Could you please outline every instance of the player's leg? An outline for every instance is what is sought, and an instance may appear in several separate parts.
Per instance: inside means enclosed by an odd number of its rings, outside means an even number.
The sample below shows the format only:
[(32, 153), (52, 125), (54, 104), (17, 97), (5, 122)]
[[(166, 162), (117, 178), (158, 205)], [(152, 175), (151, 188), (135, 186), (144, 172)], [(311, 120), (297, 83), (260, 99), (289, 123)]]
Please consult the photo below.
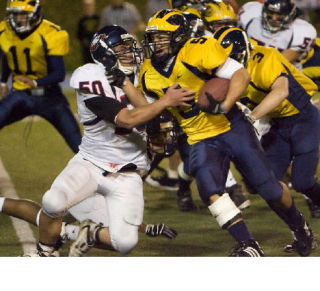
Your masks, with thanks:
[(104, 206), (107, 217), (105, 224), (108, 224), (103, 226), (103, 222), (99, 224), (95, 223), (91, 220), (87, 220), (83, 222), (77, 239), (70, 248), (69, 256), (82, 256), (88, 252), (93, 246), (97, 246), (118, 251), (119, 252), (125, 254), (131, 251), (138, 242), (138, 234), (139, 226), (142, 224), (144, 203), (142, 191), (142, 180), (136, 172), (129, 172), (125, 173), (110, 173), (102, 180), (100, 186), (105, 196), (105, 202)]
[(216, 219), (220, 227), (227, 230), (233, 238), (237, 241), (239, 246), (231, 255), (234, 256), (263, 256), (263, 251), (254, 240), (247, 227), (244, 221), (241, 213), (229, 196), (224, 190), (228, 170), (229, 170), (230, 161), (226, 152), (224, 151), (225, 145), (216, 138), (214, 139), (208, 139), (191, 146), (190, 157), (190, 169), (193, 176), (195, 177), (199, 194), (204, 203), (208, 205), (209, 210)]
[(73, 152), (78, 153), (78, 148), (81, 142), (81, 134), (79, 126), (67, 102), (60, 101), (53, 104), (49, 97), (44, 97), (38, 101), (37, 114), (41, 116), (47, 120), (55, 127), (65, 140)]
[(23, 199), (14, 199), (2, 197), (0, 197), (0, 212), (5, 214), (11, 216), (21, 219), (22, 219), (34, 225), (38, 225), (36, 223), (37, 216), (41, 208), (41, 206), (37, 203), (31, 200)]
[(294, 156), (294, 159), (292, 163), (292, 173), (291, 175), (292, 185), (295, 190), (304, 194), (310, 198), (316, 205), (320, 206), (320, 184), (315, 179), (316, 171), (319, 158), (320, 128), (320, 117), (318, 109), (311, 104), (308, 109), (303, 111), (302, 116), (292, 127), (291, 136), (292, 151)]
[(76, 155), (69, 163), (67, 166), (54, 181), (51, 187), (44, 195), (42, 201), (43, 210), (40, 215), (39, 232), (39, 247), (41, 255), (49, 255), (55, 248), (61, 230), (62, 216), (65, 211), (86, 198), (92, 196), (97, 190), (99, 178), (102, 174), (100, 169), (97, 168), (89, 162), (84, 160), (80, 155)]
[(27, 116), (32, 114), (33, 100), (27, 93), (18, 91), (13, 91), (15, 92), (10, 93), (0, 100), (0, 129), (5, 126), (22, 119)]
[[(113, 186), (108, 192), (106, 198), (109, 217), (109, 237), (112, 247), (117, 251), (123, 254), (129, 253), (135, 246), (138, 242), (138, 230), (143, 221), (144, 200), (143, 195), (143, 184), (139, 175), (135, 172), (130, 172), (126, 173), (115, 174), (114, 177), (110, 177), (113, 181)], [(99, 232), (99, 240), (104, 242), (108, 241), (108, 237), (103, 238), (103, 234)]]
[(181, 133), (178, 138), (178, 149), (180, 156), (182, 160), (178, 167), (178, 182), (179, 188), (177, 194), (177, 202), (178, 206), (181, 211), (190, 211), (195, 210), (198, 208), (193, 201), (191, 193), (191, 184), (193, 179), (190, 173), (189, 156), (190, 158), (190, 146), (187, 142), (187, 137), (185, 134)]
[[(226, 139), (234, 138), (227, 141), (231, 149), (235, 165), (248, 183), (250, 183), (251, 188), (255, 189), (268, 204), (290, 228), (298, 238), (299, 242), (299, 255), (307, 255), (311, 252), (312, 232), (308, 227), (302, 215), (296, 207), (290, 194), (289, 190), (285, 184), (280, 184), (275, 177), (272, 171), (268, 161), (255, 135), (254, 131), (247, 122), (240, 122), (237, 127), (237, 130), (231, 130), (232, 134), (226, 136)], [(290, 162), (289, 158), (282, 157), (282, 162), (283, 174)], [(237, 146), (231, 140), (237, 140)], [(279, 141), (275, 139), (274, 143), (277, 144)]]

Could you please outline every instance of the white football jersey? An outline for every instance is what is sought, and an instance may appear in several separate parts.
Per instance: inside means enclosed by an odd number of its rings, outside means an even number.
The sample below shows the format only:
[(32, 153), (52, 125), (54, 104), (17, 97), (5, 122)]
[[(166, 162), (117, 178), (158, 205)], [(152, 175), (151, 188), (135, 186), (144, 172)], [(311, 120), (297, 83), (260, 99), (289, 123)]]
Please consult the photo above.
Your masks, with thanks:
[[(263, 4), (256, 2), (248, 2), (239, 10), (239, 24), (247, 33), (248, 37), (254, 39), (261, 45), (270, 47), (274, 47), (280, 51), (280, 52), (287, 49), (291, 49), (303, 53), (307, 53), (311, 48), (317, 35), (315, 28), (309, 23), (299, 18), (295, 19), (287, 29), (272, 33), (264, 28), (262, 22), (262, 12)], [(300, 61), (294, 64), (298, 69), (302, 68)], [(303, 54), (301, 58), (305, 55)]]
[(84, 132), (81, 143), (79, 147), (79, 152), (83, 157), (97, 166), (109, 172), (116, 172), (126, 165), (132, 163), (136, 165), (138, 169), (145, 170), (149, 170), (149, 162), (146, 152), (146, 135), (144, 125), (140, 128), (131, 130), (119, 128), (114, 124), (104, 120), (100, 120), (91, 110), (87, 108), (84, 101), (91, 98), (99, 96), (103, 96), (117, 100), (131, 109), (133, 108), (129, 101), (122, 90), (116, 87), (111, 87), (105, 75), (105, 71), (103, 67), (97, 64), (92, 63), (80, 67), (74, 71), (70, 80), (70, 86), (76, 90), (77, 98), (78, 113), (80, 120), (84, 127)]

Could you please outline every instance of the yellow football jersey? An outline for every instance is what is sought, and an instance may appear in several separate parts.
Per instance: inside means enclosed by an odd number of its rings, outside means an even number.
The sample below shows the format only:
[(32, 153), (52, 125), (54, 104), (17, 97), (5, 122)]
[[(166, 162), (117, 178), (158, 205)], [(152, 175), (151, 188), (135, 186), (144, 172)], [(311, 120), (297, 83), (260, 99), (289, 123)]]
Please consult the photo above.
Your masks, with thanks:
[(318, 86), (320, 89), (320, 38), (316, 38), (315, 46), (309, 52), (305, 59), (302, 60), (303, 67), (302, 71), (305, 75), (313, 80)]
[(287, 76), (289, 83), (289, 95), (281, 104), (268, 114), (270, 117), (279, 118), (291, 116), (299, 113), (302, 108), (308, 103), (310, 99), (317, 90), (316, 84), (299, 71), (279, 52), (275, 49), (270, 47), (254, 46), (249, 60), (247, 69), (251, 76), (251, 81), (248, 87), (245, 96), (250, 100), (246, 105), (253, 110), (253, 107), (261, 102), (270, 91), (275, 80), (282, 75)]
[(10, 68), (13, 74), (13, 87), (18, 90), (22, 90), (29, 89), (29, 86), (19, 81), (15, 77), (15, 75), (25, 75), (33, 79), (41, 78), (47, 75), (47, 56), (63, 56), (67, 54), (69, 50), (69, 36), (67, 32), (48, 20), (43, 20), (33, 33), (24, 38), (21, 38), (13, 31), (8, 23), (4, 21), (0, 23), (0, 50), (5, 54)]
[[(198, 94), (204, 83), (213, 77), (216, 69), (227, 60), (227, 55), (217, 41), (213, 38), (204, 36), (204, 37), (190, 39), (179, 52), (175, 58), (163, 69), (158, 68), (152, 64), (150, 59), (146, 59), (140, 71), (139, 84), (139, 89), (146, 95), (157, 98), (161, 98), (165, 93), (168, 87), (177, 82), (181, 87), (190, 89), (196, 92), (195, 102), (197, 102)], [(188, 135), (188, 144), (193, 144), (205, 139), (224, 133), (230, 130), (230, 122), (224, 114), (214, 115), (200, 111), (194, 102), (192, 108), (169, 108), (178, 121), (183, 130)]]

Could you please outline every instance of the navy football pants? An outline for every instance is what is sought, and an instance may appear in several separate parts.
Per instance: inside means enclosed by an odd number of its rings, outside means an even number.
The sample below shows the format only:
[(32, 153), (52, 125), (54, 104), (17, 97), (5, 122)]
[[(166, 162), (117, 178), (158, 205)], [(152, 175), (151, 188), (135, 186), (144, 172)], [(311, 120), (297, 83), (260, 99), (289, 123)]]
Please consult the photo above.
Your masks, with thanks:
[(56, 97), (36, 96), (32, 96), (23, 91), (13, 91), (3, 98), (0, 102), (0, 129), (5, 126), (31, 115), (39, 115), (51, 123), (59, 132), (63, 137), (73, 152), (78, 152), (78, 147), (81, 142), (81, 134), (79, 126), (70, 109), (67, 101), (62, 94)]
[(276, 119), (269, 132), (262, 138), (261, 143), (270, 162), (272, 168), (276, 176), (279, 181), (283, 177), (289, 166), (292, 160), (292, 165), (291, 180), (293, 187), (296, 191), (303, 192), (313, 187), (316, 182), (315, 175), (318, 162), (320, 135), (320, 116), (317, 108), (310, 103), (302, 111), (299, 115), (291, 117)]
[(281, 199), (283, 190), (281, 185), (274, 176), (273, 172), (251, 125), (243, 116), (232, 124), (231, 130), (226, 133), (210, 138), (206, 139), (191, 146), (190, 155), (190, 172), (195, 177), (200, 196), (205, 204), (209, 202), (209, 197), (215, 194), (222, 194), (225, 190), (225, 183), (230, 165), (230, 161), (232, 161), (247, 183), (254, 189), (267, 201), (276, 201)]

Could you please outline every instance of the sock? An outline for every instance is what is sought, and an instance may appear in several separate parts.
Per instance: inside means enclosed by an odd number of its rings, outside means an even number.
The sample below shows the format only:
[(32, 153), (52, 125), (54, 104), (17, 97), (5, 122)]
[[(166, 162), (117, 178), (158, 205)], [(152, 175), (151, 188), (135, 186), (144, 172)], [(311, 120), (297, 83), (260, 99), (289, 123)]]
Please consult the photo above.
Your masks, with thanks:
[(231, 171), (232, 170), (229, 170), (225, 186), (227, 188), (229, 188), (236, 184), (237, 184), (237, 182), (234, 177)]
[(190, 190), (190, 185), (192, 181), (193, 180), (189, 180), (189, 181), (184, 179), (179, 176), (178, 180), (179, 186), (179, 192), (185, 192), (189, 190)]
[(67, 235), (68, 240), (76, 241), (75, 240), (77, 239), (79, 231), (80, 231), (80, 227), (75, 225), (67, 224), (65, 227), (65, 231)]
[(2, 212), (3, 205), (5, 200), (5, 197), (0, 197), (0, 212)]
[(253, 238), (248, 229), (244, 221), (239, 221), (231, 226), (227, 229), (233, 238), (239, 242), (242, 241), (247, 241)]
[(37, 214), (36, 219), (36, 225), (39, 226), (40, 220), (41, 209), (42, 210), (41, 208)]
[(175, 170), (173, 170), (169, 168), (167, 171), (168, 175), (169, 178), (174, 179), (178, 179), (178, 172)]
[(298, 228), (298, 229), (304, 226), (305, 221), (302, 215), (296, 207), (293, 201), (291, 206), (288, 210), (284, 212), (287, 217), (288, 221), (288, 226), (289, 224), (290, 229), (295, 230)]

